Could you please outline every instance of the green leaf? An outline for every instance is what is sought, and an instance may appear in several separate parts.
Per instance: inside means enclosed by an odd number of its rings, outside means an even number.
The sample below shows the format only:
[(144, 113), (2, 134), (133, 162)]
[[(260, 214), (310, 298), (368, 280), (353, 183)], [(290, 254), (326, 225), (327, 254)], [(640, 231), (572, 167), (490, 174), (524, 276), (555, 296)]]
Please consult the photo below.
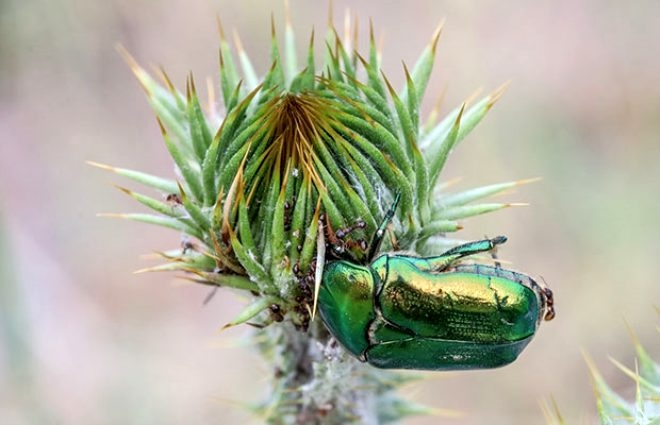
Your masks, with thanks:
[[(254, 114), (250, 120), (246, 120), (246, 111), (254, 98), (260, 89), (258, 86), (244, 98), (226, 117), (215, 136), (202, 164), (202, 174), (206, 196), (206, 201), (207, 205), (211, 205), (215, 202), (216, 184), (217, 179), (220, 187), (228, 188), (230, 183), (225, 180), (229, 177), (225, 175), (225, 179), (218, 178), (218, 170), (222, 171), (226, 165), (226, 160), (240, 148), (241, 143), (245, 143), (247, 139), (251, 136), (253, 130), (259, 127), (259, 120), (265, 111)], [(247, 128), (245, 128), (238, 135), (234, 136), (242, 127), (247, 121), (253, 124)], [(231, 153), (230, 148), (235, 150)]]
[(302, 237), (306, 234), (307, 230), (305, 221), (308, 204), (308, 199), (307, 194), (310, 189), (310, 183), (308, 178), (299, 185), (299, 188), (295, 203), (293, 203), (293, 209), (290, 226), (291, 230), (291, 243), (289, 247), (289, 257), (292, 264), (294, 264), (298, 261), (299, 253), (298, 247), (302, 248)]
[(97, 216), (119, 218), (151, 224), (176, 230), (201, 240), (203, 240), (203, 235), (200, 230), (190, 223), (182, 219), (178, 219), (170, 217), (165, 217), (157, 215), (137, 213), (120, 214), (106, 213), (102, 213)]
[[(283, 88), (287, 86), (285, 80), (284, 70), (282, 66), (283, 61), (279, 51), (279, 45), (277, 39), (274, 20), (274, 18), (271, 14), (271, 47), (270, 58), (273, 65), (270, 75), (271, 85)], [(269, 79), (268, 75), (264, 80), (264, 87), (268, 89), (269, 85), (265, 83)]]
[(173, 206), (163, 202), (130, 190), (119, 186), (115, 186), (120, 190), (133, 198), (142, 204), (155, 211), (161, 214), (165, 215), (169, 217), (178, 218), (182, 217), (182, 212), (178, 209), (173, 207)]
[(239, 202), (238, 225), (240, 241), (244, 248), (248, 252), (252, 252), (256, 262), (261, 262), (261, 253), (256, 244), (255, 243), (252, 231), (250, 224), (251, 224), (246, 203), (244, 198), (242, 195)]
[(465, 105), (463, 105), (459, 111), (453, 124), (449, 132), (445, 135), (441, 141), (431, 146), (424, 153), (428, 163), (430, 187), (434, 187), (441, 171), (445, 164), (448, 156), (451, 150), (457, 142), (463, 113)]
[(611, 418), (632, 418), (633, 414), (627, 402), (613, 391), (609, 387), (601, 375), (596, 368), (592, 360), (585, 354), (585, 359), (589, 368), (593, 386), (597, 396), (597, 410), (602, 423), (611, 423)]
[(202, 279), (207, 282), (218, 286), (253, 292), (258, 292), (260, 287), (244, 276), (233, 274), (225, 274), (205, 272), (197, 272), (196, 274)]
[(240, 242), (232, 230), (230, 234), (231, 245), (237, 258), (242, 266), (243, 266), (250, 277), (262, 290), (268, 290), (272, 285), (272, 281), (269, 275), (261, 264), (257, 261), (254, 253), (246, 250)]
[(88, 164), (117, 174), (147, 186), (169, 194), (177, 193), (178, 189), (177, 182), (174, 180), (162, 178), (149, 174), (133, 170), (122, 168), (114, 167), (104, 164), (92, 161), (87, 161)]
[(223, 327), (223, 329), (242, 324), (247, 322), (255, 317), (267, 308), (272, 304), (276, 304), (282, 301), (277, 298), (272, 296), (257, 297), (252, 303), (245, 308), (230, 322)]
[(148, 100), (158, 119), (162, 128), (167, 130), (173, 134), (181, 147), (185, 149), (187, 154), (190, 150), (190, 144), (189, 135), (187, 129), (187, 124), (185, 121), (185, 109), (180, 111), (178, 109), (175, 114), (167, 105), (171, 99), (165, 99), (164, 96), (151, 96)]
[(186, 194), (183, 187), (179, 186), (179, 190), (181, 198), (182, 203), (185, 209), (188, 213), (191, 219), (196, 223), (196, 227), (202, 230), (202, 232), (207, 233), (211, 228), (211, 223), (205, 212), (203, 212), (196, 202), (193, 202)]
[(465, 111), (465, 104), (459, 109), (453, 111), (428, 134), (423, 139), (420, 146), (429, 165), (431, 185), (435, 185), (439, 174), (443, 167), (450, 151), (473, 130), (504, 92), (506, 85), (502, 86), (473, 106)]
[(377, 90), (368, 85), (355, 81), (354, 84), (364, 95), (369, 104), (374, 107), (373, 109), (386, 116), (388, 120), (392, 121), (392, 125), (396, 124), (395, 123), (394, 115), (390, 105), (387, 97), (382, 94)]
[(455, 232), (461, 229), (461, 226), (456, 221), (450, 220), (435, 220), (428, 223), (424, 225), (420, 232), (419, 239), (423, 240), (443, 233), (450, 232)]
[(348, 80), (354, 80), (356, 76), (356, 72), (355, 67), (352, 59), (348, 54), (339, 36), (334, 28), (333, 29), (335, 35), (336, 45), (336, 49), (337, 55), (340, 60), (341, 68), (345, 74)]
[(404, 70), (406, 78), (406, 84), (407, 96), (400, 96), (401, 102), (406, 104), (407, 109), (407, 113), (410, 118), (412, 127), (415, 135), (415, 143), (419, 127), (419, 104), (418, 93), (413, 80), (407, 68), (404, 63)]
[[(285, 235), (284, 212), (285, 190), (279, 190), (273, 184), (271, 193), (274, 199), (272, 209), (270, 212), (270, 220), (265, 222), (270, 222), (270, 236), (272, 260), (270, 267), (272, 276), (277, 276), (282, 274), (282, 265), (280, 261), (285, 257)], [(279, 163), (275, 165), (279, 168)]]
[(369, 123), (360, 117), (347, 115), (341, 115), (338, 119), (348, 128), (363, 136), (367, 143), (374, 145), (383, 152), (387, 153), (397, 168), (400, 168), (403, 173), (408, 179), (412, 180), (414, 173), (412, 167), (412, 163), (401, 146), (395, 135), (392, 134), (376, 122)]
[(243, 73), (246, 86), (249, 91), (256, 89), (259, 84), (259, 80), (252, 64), (252, 63), (244, 49), (237, 33), (234, 31), (234, 36), (235, 40), (236, 48)]
[(438, 212), (434, 215), (434, 219), (447, 220), (456, 220), (492, 212), (513, 206), (519, 204), (495, 203), (483, 203), (485, 204), (468, 205), (445, 208), (437, 211)]
[(221, 89), (224, 104), (228, 105), (234, 88), (238, 85), (239, 81), (238, 72), (235, 66), (230, 46), (225, 37), (224, 30), (219, 18), (217, 22), (220, 35), (219, 60), (219, 73)]
[(344, 82), (344, 75), (341, 66), (337, 50), (337, 44), (335, 40), (334, 44), (335, 46), (335, 50), (330, 43), (326, 43), (327, 57), (326, 67), (327, 75), (328, 79), (333, 81)]
[(451, 207), (464, 205), (471, 202), (498, 194), (507, 190), (512, 189), (521, 185), (538, 181), (538, 177), (531, 179), (521, 180), (496, 184), (470, 189), (465, 191), (453, 194), (449, 194), (439, 197), (435, 207), (441, 209)]
[(374, 67), (363, 58), (359, 54), (358, 57), (365, 70), (367, 74), (367, 84), (370, 89), (374, 92), (378, 94), (381, 98), (386, 99), (386, 93), (385, 86), (383, 82), (380, 77), (378, 67)]
[(201, 164), (212, 141), (212, 136), (207, 125), (206, 119), (202, 111), (196, 91), (192, 74), (190, 74), (187, 84), (187, 118), (189, 123), (190, 133), (190, 139), (198, 162)]
[(183, 96), (175, 89), (166, 73), (161, 70), (161, 73), (168, 87), (164, 88), (153, 79), (143, 68), (139, 66), (135, 60), (121, 45), (118, 50), (124, 59), (128, 64), (145, 91), (149, 102), (156, 114), (180, 140), (185, 140), (185, 102)]
[(190, 156), (181, 151), (180, 146), (176, 145), (169, 136), (165, 128), (159, 120), (161, 132), (167, 148), (183, 177), (184, 181), (184, 185), (191, 193), (195, 200), (204, 200), (203, 191), (200, 179), (199, 168), (190, 160)]
[(420, 103), (425, 92), (429, 81), (435, 59), (435, 54), (438, 41), (442, 31), (443, 23), (441, 23), (434, 33), (431, 42), (424, 50), (413, 68), (412, 75), (410, 80), (417, 89), (413, 95), (410, 85), (407, 85), (401, 94), (401, 98), (404, 103), (408, 103), (413, 97), (418, 98), (414, 103)]
[[(393, 101), (405, 142), (407, 153), (414, 166), (415, 174), (412, 183), (416, 189), (417, 207), (420, 212), (421, 221), (428, 221), (430, 214), (430, 209), (428, 204), (429, 182), (428, 170), (425, 162), (417, 147), (417, 133), (418, 129), (417, 124), (413, 125), (413, 120), (409, 114), (408, 110), (396, 93), (391, 85), (385, 76), (383, 76)], [(414, 97), (414, 87), (411, 92)], [(415, 116), (418, 114), (414, 111)]]
[(243, 93), (242, 86), (243, 88), (243, 82), (244, 81), (240, 80), (234, 90), (227, 104), (225, 104), (225, 113), (228, 114), (238, 105), (240, 100)]
[[(312, 218), (309, 222), (309, 228), (305, 233), (305, 237), (300, 255), (299, 266), (300, 264), (300, 270), (308, 270), (316, 248), (317, 240), (317, 235), (319, 228), (319, 219), (320, 209), (318, 205), (315, 209)], [(310, 203), (307, 204), (311, 207)]]
[(285, 67), (284, 71), (285, 81), (285, 86), (289, 87), (293, 78), (298, 73), (298, 68), (296, 51), (295, 38), (294, 32), (292, 28), (289, 15), (289, 11), (287, 9), (287, 16), (285, 28), (285, 43), (284, 47), (285, 55)]

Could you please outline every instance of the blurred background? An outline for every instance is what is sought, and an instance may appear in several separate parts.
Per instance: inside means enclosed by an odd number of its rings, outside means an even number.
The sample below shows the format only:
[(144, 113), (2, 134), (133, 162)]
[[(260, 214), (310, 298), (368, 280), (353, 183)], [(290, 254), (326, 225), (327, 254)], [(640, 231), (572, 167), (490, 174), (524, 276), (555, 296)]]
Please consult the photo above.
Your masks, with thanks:
[[(179, 235), (160, 228), (96, 217), (96, 212), (145, 211), (111, 185), (131, 183), (84, 164), (88, 159), (171, 177), (172, 166), (143, 93), (114, 47), (123, 44), (142, 64), (163, 65), (180, 89), (191, 69), (202, 87), (204, 76), (216, 77), (218, 38), (215, 19), (220, 16), (227, 31), (237, 30), (259, 71), (267, 70), (271, 10), (282, 35), (285, 15), (282, 1), (76, 0), (0, 1), (0, 422), (77, 424), (152, 423), (260, 423), (243, 406), (264, 398), (269, 370), (245, 343), (246, 327), (219, 332), (244, 303), (237, 295), (222, 289), (207, 306), (202, 305), (209, 288), (187, 285), (168, 274), (131, 274), (154, 263), (140, 255), (179, 245)], [(371, 0), (349, 5), (360, 21), (362, 47), (366, 46), (369, 17), (383, 41), (383, 69), (398, 88), (404, 82), (401, 60), (412, 65), (442, 19), (446, 21), (424, 107), (427, 112), (444, 92), (444, 113), (481, 88), (483, 95), (507, 81), (512, 81), (506, 94), (471, 136), (452, 154), (443, 179), (463, 178), (455, 188), (540, 176), (542, 180), (497, 199), (530, 204), (466, 221), (458, 237), (466, 239), (506, 234), (510, 241), (498, 253), (515, 268), (543, 277), (556, 293), (557, 319), (542, 326), (535, 340), (516, 363), (498, 370), (463, 373), (434, 373), (404, 389), (411, 398), (431, 406), (464, 411), (462, 419), (419, 418), (409, 424), (543, 424), (539, 401), (554, 399), (568, 423), (596, 423), (594, 400), (582, 351), (590, 354), (611, 386), (632, 399), (635, 385), (610, 363), (609, 356), (635, 368), (629, 326), (657, 360), (660, 353), (658, 334), (660, 219), (660, 2), (596, 0), (538, 2), (486, 0), (467, 2), (429, 0), (410, 2)], [(302, 53), (312, 27), (324, 34), (328, 3), (291, 0), (292, 18)], [(334, 0), (334, 21), (341, 29), (347, 1)]]

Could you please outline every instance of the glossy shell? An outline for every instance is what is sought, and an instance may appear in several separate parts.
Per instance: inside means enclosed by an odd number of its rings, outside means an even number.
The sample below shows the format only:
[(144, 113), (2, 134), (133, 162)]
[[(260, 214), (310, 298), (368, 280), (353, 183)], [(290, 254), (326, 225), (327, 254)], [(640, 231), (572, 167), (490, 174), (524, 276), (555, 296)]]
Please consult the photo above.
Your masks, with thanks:
[(369, 266), (361, 266), (345, 261), (337, 261), (326, 265), (319, 295), (319, 311), (328, 329), (347, 350), (360, 359), (380, 368), (445, 370), (494, 368), (513, 362), (531, 340), (545, 313), (546, 303), (543, 290), (529, 276), (495, 267), (480, 265), (459, 265), (440, 272), (428, 271), (427, 259), (393, 255), (382, 255)]

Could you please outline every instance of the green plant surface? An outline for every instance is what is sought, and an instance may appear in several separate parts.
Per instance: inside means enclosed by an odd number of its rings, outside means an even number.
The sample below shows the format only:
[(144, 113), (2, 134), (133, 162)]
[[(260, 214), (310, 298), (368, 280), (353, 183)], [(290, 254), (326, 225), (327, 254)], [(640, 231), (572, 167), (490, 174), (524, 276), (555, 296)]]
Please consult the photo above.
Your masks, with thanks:
[(612, 425), (645, 424), (652, 425), (660, 423), (660, 366), (647, 352), (637, 339), (633, 337), (635, 352), (635, 364), (634, 369), (630, 369), (614, 359), (610, 359), (623, 373), (635, 383), (635, 396), (634, 401), (628, 401), (616, 393), (607, 383), (589, 356), (585, 355), (596, 397), (596, 404), (601, 423), (605, 425)]
[[(180, 256), (182, 243), (204, 244), (176, 230), (129, 221), (96, 218), (101, 211), (160, 215), (111, 185), (157, 200), (170, 212), (176, 201), (177, 179), (191, 196), (173, 164), (143, 91), (114, 47), (120, 42), (159, 83), (163, 66), (173, 85), (185, 99), (187, 75), (193, 70), (196, 93), (212, 137), (225, 117), (219, 78), (217, 15), (221, 16), (234, 62), (244, 87), (256, 87), (270, 68), (271, 12), (282, 57), (287, 48), (283, 2), (214, 0), (209, 2), (163, 0), (158, 2), (5, 0), (0, 7), (0, 213), (4, 219), (0, 239), (6, 240), (0, 273), (4, 298), (0, 324), (0, 423), (104, 424), (109, 423), (263, 423), (263, 419), (245, 408), (270, 400), (275, 370), (255, 345), (258, 333), (266, 338), (281, 322), (262, 330), (246, 325), (227, 327), (255, 298), (256, 283), (238, 274), (225, 286), (194, 284), (195, 275), (184, 271), (131, 274), (131, 270), (177, 267), (161, 255)], [(406, 85), (405, 62), (410, 74), (439, 21), (445, 23), (419, 113), (421, 129), (437, 123), (468, 99), (471, 106), (505, 81), (511, 82), (491, 113), (451, 152), (440, 173), (432, 199), (447, 202), (453, 193), (516, 179), (539, 177), (539, 182), (506, 190), (474, 203), (530, 203), (524, 207), (457, 220), (463, 229), (433, 239), (428, 251), (443, 252), (456, 240), (471, 241), (504, 234), (509, 240), (497, 253), (504, 268), (524, 272), (555, 291), (557, 318), (543, 326), (517, 361), (502, 369), (453, 373), (426, 373), (397, 388), (397, 395), (423, 405), (462, 411), (460, 420), (421, 414), (401, 421), (408, 425), (454, 424), (542, 424), (538, 400), (555, 400), (567, 425), (600, 423), (582, 352), (589, 352), (605, 380), (627, 403), (635, 400), (635, 383), (607, 360), (611, 356), (635, 371), (633, 351), (622, 317), (634, 328), (648, 353), (657, 361), (660, 348), (653, 308), (660, 298), (657, 225), (660, 185), (659, 55), (654, 54), (660, 34), (660, 1), (454, 2), (431, 0), (400, 2), (334, 0), (333, 21), (347, 52), (357, 49), (368, 61), (370, 17), (373, 21), (379, 64), (398, 96)], [(314, 30), (315, 68), (320, 75), (326, 54), (327, 3), (290, 0), (298, 72), (305, 67), (310, 38)], [(164, 178), (147, 185), (87, 166), (88, 159)], [(262, 324), (272, 318), (268, 310), (248, 322)], [(34, 379), (26, 386), (20, 371), (22, 363)], [(42, 406), (46, 419), (35, 419), (33, 406)], [(248, 52), (253, 74), (242, 71)], [(388, 233), (403, 230), (398, 216)], [(242, 49), (236, 47), (234, 31), (240, 33)], [(366, 82), (361, 63), (356, 78)]]
[[(370, 240), (396, 195), (402, 197), (382, 251), (397, 249), (424, 255), (437, 255), (442, 247), (456, 243), (444, 235), (462, 229), (461, 221), (470, 217), (495, 211), (517, 204), (482, 201), (532, 180), (492, 184), (459, 192), (448, 192), (437, 182), (451, 152), (479, 123), (504, 92), (503, 86), (474, 103), (465, 102), (436, 123), (433, 117), (421, 126), (420, 107), (435, 59), (441, 28), (437, 30), (410, 71), (404, 64), (405, 86), (397, 92), (381, 71), (379, 53), (371, 27), (367, 54), (345, 47), (357, 43), (357, 31), (349, 31), (356, 39), (342, 39), (333, 26), (328, 27), (323, 54), (315, 52), (313, 32), (302, 67), (297, 61), (293, 29), (287, 22), (283, 50), (278, 44), (275, 26), (273, 22), (269, 72), (257, 80), (249, 58), (238, 41), (234, 55), (220, 25), (219, 74), (221, 109), (204, 111), (192, 74), (187, 77), (185, 92), (178, 91), (164, 71), (159, 71), (159, 83), (123, 49), (119, 49), (142, 86), (157, 118), (165, 144), (176, 166), (176, 177), (170, 179), (141, 172), (89, 162), (162, 193), (166, 200), (118, 187), (154, 213), (104, 214), (170, 228), (184, 234), (184, 247), (163, 252), (165, 263), (144, 271), (185, 271), (195, 283), (248, 291), (252, 301), (226, 327), (247, 323), (260, 327), (261, 350), (275, 369), (271, 398), (257, 410), (268, 422), (386, 423), (427, 410), (396, 398), (393, 390), (400, 385), (399, 377), (365, 366), (336, 348), (322, 324), (314, 320), (319, 281), (315, 268), (324, 263), (325, 227), (333, 229), (347, 228), (359, 221), (365, 224), (352, 231), (350, 241)], [(364, 260), (368, 251), (346, 244), (356, 260)], [(346, 388), (361, 389), (360, 396), (346, 392)], [(323, 57), (323, 65), (317, 67), (317, 55)]]

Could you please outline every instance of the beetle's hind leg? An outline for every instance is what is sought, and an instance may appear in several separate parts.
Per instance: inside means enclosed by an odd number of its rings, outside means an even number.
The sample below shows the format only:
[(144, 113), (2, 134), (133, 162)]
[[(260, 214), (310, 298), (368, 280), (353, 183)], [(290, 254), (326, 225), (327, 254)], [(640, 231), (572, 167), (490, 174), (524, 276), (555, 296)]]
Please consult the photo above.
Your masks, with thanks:
[(486, 239), (470, 242), (455, 247), (438, 256), (433, 257), (421, 258), (414, 264), (422, 270), (439, 272), (448, 268), (456, 261), (464, 257), (486, 252), (491, 251), (500, 245), (506, 242), (507, 238), (504, 236), (498, 236), (491, 239)]
[(477, 254), (479, 253), (491, 251), (498, 246), (506, 242), (507, 238), (504, 236), (498, 236), (491, 239), (485, 239), (466, 243), (455, 247), (443, 253), (441, 256), (449, 256), (458, 255), (461, 257)]
[(542, 282), (543, 280), (543, 285), (541, 285), (541, 290), (542, 292), (546, 310), (544, 317), (544, 321), (549, 321), (553, 319), (556, 315), (554, 304), (554, 297), (553, 292), (548, 286), (544, 279), (541, 277)]
[(501, 263), (498, 258), (497, 251), (497, 246), (494, 246), (492, 250), (490, 251), (490, 255), (494, 263), (495, 268), (499, 269), (503, 268), (501, 266)]

